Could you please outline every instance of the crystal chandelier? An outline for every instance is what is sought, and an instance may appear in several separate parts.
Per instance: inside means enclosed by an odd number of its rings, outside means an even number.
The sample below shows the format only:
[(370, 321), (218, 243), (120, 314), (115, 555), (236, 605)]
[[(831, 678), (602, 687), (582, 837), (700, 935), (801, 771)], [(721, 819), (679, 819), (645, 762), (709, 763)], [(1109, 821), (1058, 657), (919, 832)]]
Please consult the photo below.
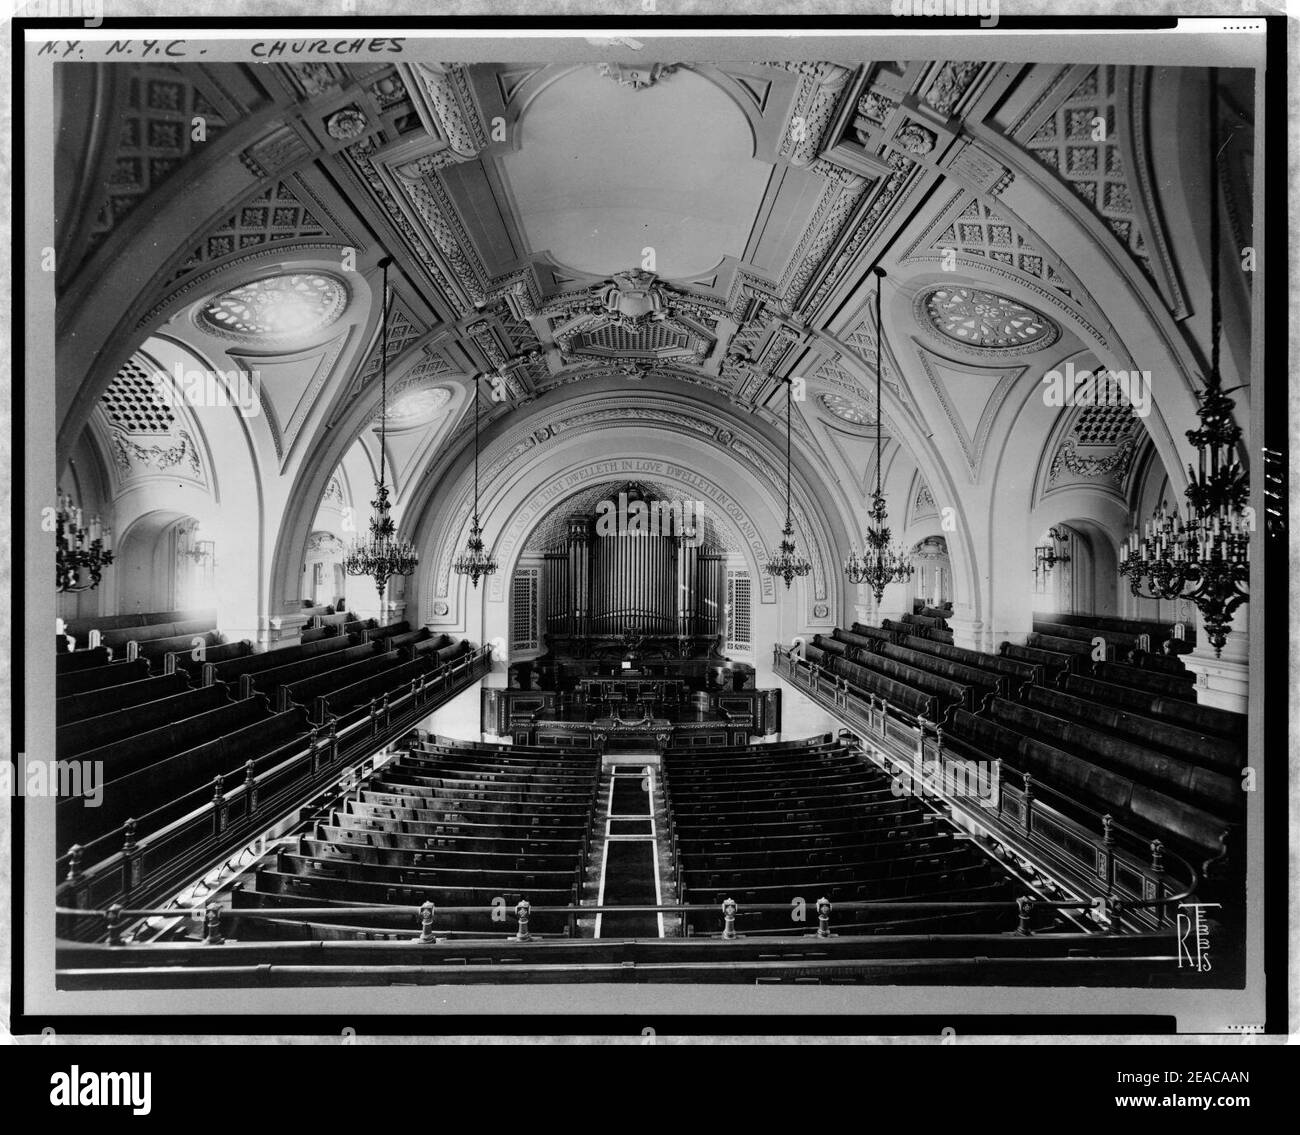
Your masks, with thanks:
[(486, 550), (482, 536), (478, 507), (479, 493), (479, 392), (480, 376), (476, 374), (474, 404), (475, 419), (474, 436), (474, 504), (470, 532), (465, 549), (456, 559), (453, 566), (456, 573), (468, 576), (475, 589), (480, 578), (494, 574), (499, 566), (490, 551)]
[(864, 551), (860, 556), (855, 544), (844, 562), (844, 572), (851, 583), (870, 585), (877, 604), (882, 600), (885, 586), (897, 582), (905, 582), (911, 578), (915, 569), (910, 557), (899, 545), (891, 545), (892, 534), (887, 524), (887, 508), (882, 490), (881, 459), (882, 448), (881, 351), (883, 328), (881, 313), (881, 296), (885, 271), (877, 265), (876, 312), (876, 484), (869, 513), (870, 522), (864, 535)]
[(376, 485), (376, 498), (370, 502), (375, 512), (370, 522), (368, 539), (355, 538), (344, 559), (344, 570), (351, 576), (368, 576), (373, 578), (382, 604), (388, 580), (393, 576), (410, 576), (418, 566), (418, 555), (410, 540), (397, 538), (395, 525), (390, 515), (389, 493), (385, 481), (386, 391), (390, 298), (388, 284), (388, 269), (392, 262), (392, 257), (385, 257), (378, 263), (383, 273), (383, 297), (381, 363), (381, 397), (379, 475)]
[(1211, 254), (1211, 363), (1204, 390), (1197, 392), (1199, 428), (1185, 432), (1199, 454), (1199, 469), (1188, 466), (1187, 506), (1168, 509), (1164, 501), (1139, 535), (1136, 529), (1122, 547), (1119, 572), (1129, 579), (1132, 595), (1165, 600), (1185, 598), (1196, 604), (1216, 657), (1221, 656), (1236, 608), (1248, 600), (1250, 522), (1245, 511), (1250, 482), (1237, 456), (1241, 433), (1232, 416), (1234, 403), (1223, 389), (1220, 372), (1221, 317), (1219, 279), (1220, 238), (1218, 157), (1219, 151), (1217, 71), (1211, 69), (1211, 150), (1209, 239)]
[(74, 504), (70, 495), (60, 493), (55, 515), (56, 559), (56, 582), (58, 591), (76, 593), (94, 589), (101, 581), (103, 569), (114, 562), (111, 528), (102, 527), (99, 515), (92, 517), (88, 526), (83, 526), (82, 509)]
[(784, 380), (787, 388), (786, 504), (786, 516), (778, 551), (764, 566), (764, 570), (775, 578), (783, 579), (788, 590), (794, 578), (808, 576), (812, 565), (797, 553), (791, 515), (791, 407), (792, 396), (791, 383), (788, 377)]

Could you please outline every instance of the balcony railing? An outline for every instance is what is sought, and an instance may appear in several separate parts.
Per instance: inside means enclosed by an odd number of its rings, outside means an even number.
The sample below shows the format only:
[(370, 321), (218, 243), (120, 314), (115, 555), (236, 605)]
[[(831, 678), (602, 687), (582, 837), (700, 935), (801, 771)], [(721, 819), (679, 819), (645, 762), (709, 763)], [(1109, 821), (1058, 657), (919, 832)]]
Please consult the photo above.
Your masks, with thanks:
[(956, 812), (963, 813), (1043, 871), (1060, 876), (1071, 888), (1095, 895), (1090, 905), (1113, 916), (1119, 910), (1139, 928), (1164, 927), (1171, 921), (1170, 910), (1193, 894), (1200, 881), (1196, 867), (1157, 839), (1148, 839), (999, 759), (989, 779), (998, 786), (991, 802), (945, 793), (942, 784), (934, 785), (932, 770), (959, 759), (945, 755), (942, 727), (890, 705), (885, 699), (858, 693), (845, 679), (793, 654), (777, 643), (773, 657), (774, 670), (879, 750), (892, 764), (894, 773), (907, 776)]
[(353, 763), (400, 737), (436, 708), (481, 678), (491, 668), (491, 648), (484, 646), (410, 683), (406, 688), (373, 701), (364, 717), (339, 729), (332, 718), (321, 728), (312, 728), (299, 749), (263, 769), (253, 760), (246, 761), (244, 781), (228, 787), (222, 775), (192, 793), (194, 810), (152, 832), (148, 813), (82, 847), (73, 847), (55, 861), (58, 877), (57, 902), (76, 907), (102, 907), (131, 902), (151, 902), (173, 894), (219, 859), (246, 845), (318, 791), (331, 786)]

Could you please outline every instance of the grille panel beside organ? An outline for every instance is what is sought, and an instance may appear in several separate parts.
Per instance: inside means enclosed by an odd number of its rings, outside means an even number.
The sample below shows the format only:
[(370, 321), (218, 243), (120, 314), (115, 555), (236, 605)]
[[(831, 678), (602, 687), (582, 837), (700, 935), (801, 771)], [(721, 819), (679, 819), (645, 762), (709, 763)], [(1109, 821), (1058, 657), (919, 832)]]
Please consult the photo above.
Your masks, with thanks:
[(568, 517), (566, 539), (545, 552), (546, 633), (554, 651), (578, 645), (574, 640), (643, 638), (715, 639), (721, 632), (727, 554), (709, 543), (691, 502), (651, 500), (639, 485), (630, 484), (594, 512)]

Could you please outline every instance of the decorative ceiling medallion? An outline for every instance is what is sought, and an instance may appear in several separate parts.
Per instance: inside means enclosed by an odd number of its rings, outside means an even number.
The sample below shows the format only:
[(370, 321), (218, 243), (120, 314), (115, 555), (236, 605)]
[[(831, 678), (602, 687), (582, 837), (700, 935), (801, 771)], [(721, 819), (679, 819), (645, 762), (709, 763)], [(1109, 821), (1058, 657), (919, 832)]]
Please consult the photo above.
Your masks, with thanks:
[(1021, 354), (1039, 350), (1053, 343), (1060, 336), (1059, 328), (1047, 317), (1011, 298), (987, 291), (963, 286), (942, 286), (920, 292), (915, 302), (915, 314), (922, 326), (946, 341), (957, 344), (975, 353)]
[(612, 79), (620, 85), (639, 90), (647, 88), (678, 70), (680, 64), (651, 63), (647, 64), (600, 63), (596, 67), (601, 76)]
[(820, 403), (827, 412), (844, 421), (859, 425), (867, 425), (874, 423), (874, 417), (869, 407), (863, 402), (833, 393), (825, 393), (818, 396)]
[(368, 127), (367, 117), (358, 106), (351, 105), (336, 112), (326, 120), (326, 131), (332, 137), (341, 141), (351, 141), (363, 135)]
[(896, 132), (895, 142), (908, 152), (919, 155), (927, 154), (935, 148), (937, 137), (934, 131), (927, 129), (915, 122), (909, 121)]
[(221, 336), (247, 341), (295, 341), (309, 337), (336, 322), (346, 308), (349, 296), (347, 286), (338, 278), (325, 273), (292, 273), (272, 276), (228, 290), (203, 305), (195, 319), (203, 329)]

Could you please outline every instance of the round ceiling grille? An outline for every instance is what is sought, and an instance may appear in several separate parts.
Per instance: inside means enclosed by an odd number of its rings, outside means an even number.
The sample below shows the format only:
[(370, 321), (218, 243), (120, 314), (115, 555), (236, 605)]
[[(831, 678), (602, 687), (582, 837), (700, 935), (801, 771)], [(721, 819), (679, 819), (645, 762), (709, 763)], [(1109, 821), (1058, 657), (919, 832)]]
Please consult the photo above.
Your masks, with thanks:
[(826, 411), (840, 419), (854, 424), (865, 425), (874, 423), (874, 417), (869, 407), (864, 403), (839, 394), (829, 393), (819, 395), (819, 400)]
[(402, 426), (427, 423), (438, 416), (451, 398), (450, 391), (442, 387), (417, 387), (390, 396), (387, 412), (387, 421), (393, 425)]
[(342, 315), (348, 300), (347, 286), (339, 279), (326, 273), (295, 273), (272, 276), (231, 289), (217, 296), (202, 307), (197, 320), (207, 329), (223, 336), (254, 340), (295, 340), (308, 337), (332, 324)]
[(1004, 351), (1025, 348), (1037, 349), (1048, 345), (1058, 337), (1060, 331), (1046, 316), (1008, 297), (982, 290), (961, 286), (945, 286), (932, 289), (918, 297), (919, 312), (925, 324), (945, 338), (970, 348)]

